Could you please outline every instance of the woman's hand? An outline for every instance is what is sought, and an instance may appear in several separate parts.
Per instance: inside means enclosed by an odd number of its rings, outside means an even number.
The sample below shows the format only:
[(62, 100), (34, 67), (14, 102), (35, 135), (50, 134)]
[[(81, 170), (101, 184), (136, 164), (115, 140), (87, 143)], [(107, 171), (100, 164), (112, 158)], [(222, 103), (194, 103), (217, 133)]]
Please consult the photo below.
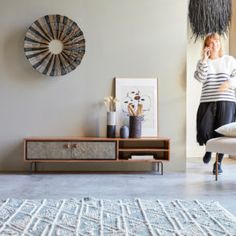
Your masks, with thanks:
[(203, 62), (206, 62), (207, 60), (210, 56), (210, 48), (209, 47), (205, 47), (203, 51), (204, 51), (203, 56)]
[(226, 81), (220, 85), (219, 90), (221, 92), (223, 92), (229, 89), (230, 88), (230, 84), (229, 81)]

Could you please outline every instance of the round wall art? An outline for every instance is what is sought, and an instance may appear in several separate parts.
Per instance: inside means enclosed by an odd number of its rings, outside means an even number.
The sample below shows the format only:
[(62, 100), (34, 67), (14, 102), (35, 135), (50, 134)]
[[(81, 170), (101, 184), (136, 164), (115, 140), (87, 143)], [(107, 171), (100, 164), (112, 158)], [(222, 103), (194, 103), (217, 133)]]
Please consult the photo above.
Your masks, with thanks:
[(33, 67), (35, 69), (41, 73), (50, 76), (57, 76), (64, 75), (72, 71), (80, 64), (83, 57), (85, 53), (85, 41), (83, 33), (76, 23), (67, 17), (59, 15), (47, 15), (40, 18), (33, 23), (29, 28), (26, 34), (24, 41), (24, 48), (25, 54), (27, 58)]

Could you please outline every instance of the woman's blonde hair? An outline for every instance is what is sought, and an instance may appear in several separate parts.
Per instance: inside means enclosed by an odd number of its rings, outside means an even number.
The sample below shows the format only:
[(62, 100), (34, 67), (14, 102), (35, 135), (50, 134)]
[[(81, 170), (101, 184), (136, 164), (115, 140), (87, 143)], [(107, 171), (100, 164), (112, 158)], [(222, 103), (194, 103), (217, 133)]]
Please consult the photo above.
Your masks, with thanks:
[(220, 40), (220, 44), (219, 57), (222, 57), (223, 56), (223, 52), (221, 38), (219, 34), (215, 33), (210, 33), (212, 34), (208, 34), (205, 38), (203, 43), (202, 54), (203, 56), (204, 54), (204, 48), (209, 46), (209, 43), (210, 39), (215, 39)]

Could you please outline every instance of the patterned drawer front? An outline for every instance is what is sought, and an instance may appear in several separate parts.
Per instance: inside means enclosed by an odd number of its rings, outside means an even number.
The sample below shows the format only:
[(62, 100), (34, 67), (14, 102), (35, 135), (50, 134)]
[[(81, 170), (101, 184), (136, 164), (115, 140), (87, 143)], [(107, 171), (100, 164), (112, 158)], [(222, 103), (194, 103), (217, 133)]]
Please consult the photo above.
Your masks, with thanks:
[(112, 160), (116, 159), (116, 143), (114, 142), (94, 142), (82, 141), (80, 142), (73, 142), (72, 145), (72, 159), (102, 159), (112, 159)]
[(27, 142), (27, 160), (56, 160), (67, 159), (71, 159), (71, 143), (69, 142)]

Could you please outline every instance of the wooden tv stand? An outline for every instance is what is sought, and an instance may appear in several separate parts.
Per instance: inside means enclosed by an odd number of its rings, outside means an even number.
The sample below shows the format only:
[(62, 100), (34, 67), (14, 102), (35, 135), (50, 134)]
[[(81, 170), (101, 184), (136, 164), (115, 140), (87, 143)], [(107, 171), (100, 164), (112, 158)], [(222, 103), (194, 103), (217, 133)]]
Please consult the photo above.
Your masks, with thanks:
[(31, 163), (31, 171), (36, 171), (37, 169), (36, 163), (49, 162), (110, 162), (114, 163), (123, 162), (131, 163), (140, 162), (144, 162), (153, 163), (156, 172), (163, 174), (163, 161), (169, 161), (170, 157), (170, 142), (169, 138), (156, 137), (154, 138), (129, 138), (125, 139), (119, 138), (106, 138), (84, 137), (33, 137), (24, 139), (24, 161), (30, 163)]

